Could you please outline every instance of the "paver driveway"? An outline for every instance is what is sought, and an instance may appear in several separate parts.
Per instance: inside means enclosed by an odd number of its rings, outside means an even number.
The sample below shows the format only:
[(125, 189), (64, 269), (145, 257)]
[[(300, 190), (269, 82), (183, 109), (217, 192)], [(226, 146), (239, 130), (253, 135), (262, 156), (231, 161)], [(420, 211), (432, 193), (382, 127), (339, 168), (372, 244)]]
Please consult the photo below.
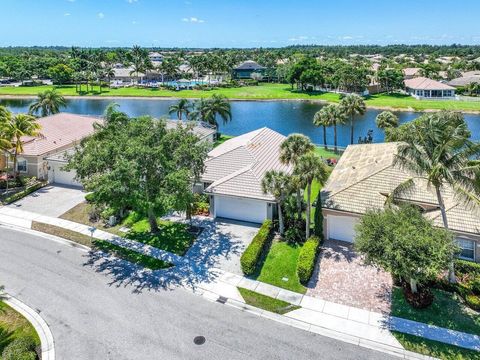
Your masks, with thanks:
[(85, 193), (82, 189), (57, 185), (48, 185), (39, 190), (7, 206), (13, 208), (19, 209), (39, 214), (54, 217), (58, 217), (78, 204), (85, 200)]
[(390, 274), (369, 265), (365, 265), (361, 256), (354, 252), (351, 244), (339, 241), (327, 240), (323, 245), (316, 266), (315, 271), (309, 283), (307, 294), (330, 301), (374, 311), (385, 312), (389, 312), (392, 286), (392, 280)]

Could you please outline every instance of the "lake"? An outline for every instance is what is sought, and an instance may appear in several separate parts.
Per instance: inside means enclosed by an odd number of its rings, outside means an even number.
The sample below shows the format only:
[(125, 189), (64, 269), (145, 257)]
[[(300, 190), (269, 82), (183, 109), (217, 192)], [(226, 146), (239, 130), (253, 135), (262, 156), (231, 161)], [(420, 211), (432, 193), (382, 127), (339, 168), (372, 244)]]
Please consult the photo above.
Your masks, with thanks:
[[(219, 132), (230, 135), (239, 135), (265, 126), (275, 130), (285, 135), (293, 133), (301, 133), (310, 137), (314, 143), (323, 144), (322, 129), (312, 125), (312, 119), (316, 111), (321, 108), (323, 104), (306, 101), (231, 101), (232, 121), (226, 124), (220, 122)], [(175, 115), (169, 116), (168, 111), (169, 106), (177, 101), (173, 100), (148, 99), (118, 99), (114, 101), (120, 105), (120, 110), (126, 112), (129, 116), (150, 115), (155, 117), (168, 116), (175, 119)], [(79, 98), (67, 100), (67, 107), (63, 111), (80, 114), (93, 115), (101, 115), (112, 100), (108, 99), (97, 99)], [(376, 128), (375, 118), (382, 110), (369, 109), (364, 116), (358, 118), (355, 124), (355, 142), (359, 136), (365, 137), (369, 129), (373, 130), (374, 143), (384, 141), (384, 132)], [(7, 106), (12, 112), (27, 112), (29, 106), (33, 100), (29, 99), (0, 99), (0, 105)], [(465, 114), (465, 118), (471, 131), (473, 140), (480, 140), (480, 114)], [(350, 138), (350, 129), (348, 124), (338, 126), (338, 146), (348, 146)], [(396, 112), (402, 124), (417, 117), (422, 113), (413, 112)], [(333, 128), (328, 128), (327, 133), (327, 142), (333, 145)]]

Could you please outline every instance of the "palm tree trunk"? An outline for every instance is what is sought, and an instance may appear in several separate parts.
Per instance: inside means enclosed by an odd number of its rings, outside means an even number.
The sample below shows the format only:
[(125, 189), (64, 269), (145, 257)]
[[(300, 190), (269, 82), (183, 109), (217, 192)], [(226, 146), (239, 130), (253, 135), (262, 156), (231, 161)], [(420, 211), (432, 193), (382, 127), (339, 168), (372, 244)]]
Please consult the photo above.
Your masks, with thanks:
[(150, 227), (152, 233), (158, 233), (159, 231), (159, 229), (156, 217), (153, 211), (153, 209), (149, 208), (148, 211), (148, 219)]
[[(14, 154), (13, 161), (13, 175), (14, 179), (17, 179), (17, 152), (16, 149)], [(7, 184), (8, 182), (8, 175), (7, 177)]]
[[(449, 229), (447, 217), (446, 210), (442, 195), (441, 194), (440, 187), (436, 186), (435, 187), (436, 195), (438, 200), (444, 228), (448, 230)], [(449, 272), (448, 276), (450, 284), (451, 283), (456, 283), (455, 269), (454, 264), (454, 259), (451, 259), (451, 261), (449, 265)]]
[(311, 183), (310, 181), (307, 185), (307, 199), (306, 218), (306, 238), (307, 240), (310, 236), (310, 221), (311, 205), (310, 200), (311, 202)]
[(351, 115), (351, 144), (355, 143), (354, 142), (354, 117), (355, 116)]
[(278, 202), (278, 207), (279, 225), (279, 229), (280, 235), (283, 235), (284, 233), (284, 227), (282, 211), (281, 202)]
[(301, 193), (300, 188), (298, 188), (296, 193), (297, 211), (298, 220), (301, 220), (302, 214), (302, 208)]
[(336, 153), (338, 152), (337, 145), (337, 129), (336, 122), (334, 122), (334, 152)]
[(327, 145), (326, 131), (326, 127), (324, 124), (323, 129), (323, 136), (324, 146), (325, 150), (328, 150)]

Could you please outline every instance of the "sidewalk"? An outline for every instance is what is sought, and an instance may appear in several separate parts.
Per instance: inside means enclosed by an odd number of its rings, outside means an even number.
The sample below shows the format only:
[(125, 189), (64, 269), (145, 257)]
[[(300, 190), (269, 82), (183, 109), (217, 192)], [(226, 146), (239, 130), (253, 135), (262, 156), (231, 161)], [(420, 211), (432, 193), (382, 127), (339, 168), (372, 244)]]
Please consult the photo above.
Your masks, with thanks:
[[(219, 301), (271, 319), (326, 336), (332, 337), (362, 346), (369, 347), (404, 357), (415, 358), (425, 358), (427, 357), (406, 351), (389, 331), (394, 330), (474, 350), (480, 351), (480, 336), (469, 334), (387, 315), (335, 303), (293, 292), (215, 268), (207, 270), (216, 274), (205, 281), (193, 284), (184, 284), (184, 286), (196, 292), (213, 301)], [(0, 223), (17, 226), (30, 229), (33, 220), (61, 227), (87, 235), (92, 234), (89, 226), (61, 219), (36, 214), (16, 209), (2, 207), (0, 211)], [(180, 256), (134, 241), (125, 239), (101, 230), (94, 230), (93, 236), (153, 257), (167, 261), (184, 268), (195, 269), (189, 258)], [(282, 316), (246, 305), (236, 286), (246, 288), (255, 292), (301, 306), (301, 309), (292, 311)]]

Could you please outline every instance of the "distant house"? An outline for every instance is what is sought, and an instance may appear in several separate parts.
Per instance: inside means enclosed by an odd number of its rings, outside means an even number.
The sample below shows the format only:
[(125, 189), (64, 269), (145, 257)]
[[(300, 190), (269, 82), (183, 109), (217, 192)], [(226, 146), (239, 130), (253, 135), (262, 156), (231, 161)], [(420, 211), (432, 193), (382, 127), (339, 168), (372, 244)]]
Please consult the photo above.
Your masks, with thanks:
[(157, 52), (150, 52), (148, 56), (151, 62), (157, 62), (161, 63), (163, 60), (163, 55)]
[[(428, 186), (426, 180), (419, 179), (417, 175), (408, 172), (393, 165), (394, 158), (397, 151), (398, 143), (381, 143), (377, 144), (365, 144), (348, 146), (329, 178), (321, 192), (322, 210), (324, 221), (323, 227), (325, 239), (331, 239), (354, 243), (355, 237), (355, 226), (359, 221), (361, 216), (371, 209), (383, 209), (388, 196), (401, 184), (410, 179), (415, 178), (413, 188), (407, 193), (396, 199), (399, 201), (417, 206), (422, 212), (424, 216), (432, 221), (435, 226), (444, 227), (436, 195), (435, 190)], [(480, 215), (462, 204), (455, 197), (451, 188), (445, 187), (442, 191), (450, 230), (454, 232), (457, 241), (461, 249), (460, 257), (467, 260), (480, 262)]]
[(402, 71), (404, 75), (404, 79), (411, 79), (417, 77), (419, 77), (421, 73), (421, 68), (416, 68), (416, 67), (414, 68), (404, 68)]
[(407, 92), (411, 95), (418, 99), (455, 99), (455, 88), (451, 86), (435, 80), (430, 79), (423, 77), (415, 77), (417, 78), (408, 79), (404, 81), (405, 87)]
[(260, 65), (256, 62), (251, 60), (249, 60), (242, 63), (236, 67), (232, 69), (232, 78), (237, 79), (250, 79), (252, 74), (253, 73), (257, 73), (264, 74), (266, 67)]
[(210, 196), (210, 212), (212, 216), (256, 223), (260, 223), (267, 219), (271, 219), (277, 217), (277, 205), (274, 197), (270, 194), (262, 192), (262, 180), (266, 172), (270, 170), (284, 171), (291, 174), (292, 168), (280, 162), (280, 146), (286, 137), (273, 130), (265, 127), (228, 140), (211, 151), (205, 163), (205, 170), (201, 178), (201, 186), (205, 189), (204, 192)]
[(470, 71), (465, 73), (464, 73), (462, 77), (457, 78), (453, 79), (448, 82), (448, 85), (455, 87), (464, 87), (472, 83), (476, 83), (480, 84), (480, 71)]
[(132, 83), (138, 79), (140, 81), (144, 76), (145, 78), (145, 73), (140, 72), (136, 73), (132, 67), (124, 67), (122, 68), (114, 68), (114, 75), (111, 79), (111, 81), (115, 82)]

